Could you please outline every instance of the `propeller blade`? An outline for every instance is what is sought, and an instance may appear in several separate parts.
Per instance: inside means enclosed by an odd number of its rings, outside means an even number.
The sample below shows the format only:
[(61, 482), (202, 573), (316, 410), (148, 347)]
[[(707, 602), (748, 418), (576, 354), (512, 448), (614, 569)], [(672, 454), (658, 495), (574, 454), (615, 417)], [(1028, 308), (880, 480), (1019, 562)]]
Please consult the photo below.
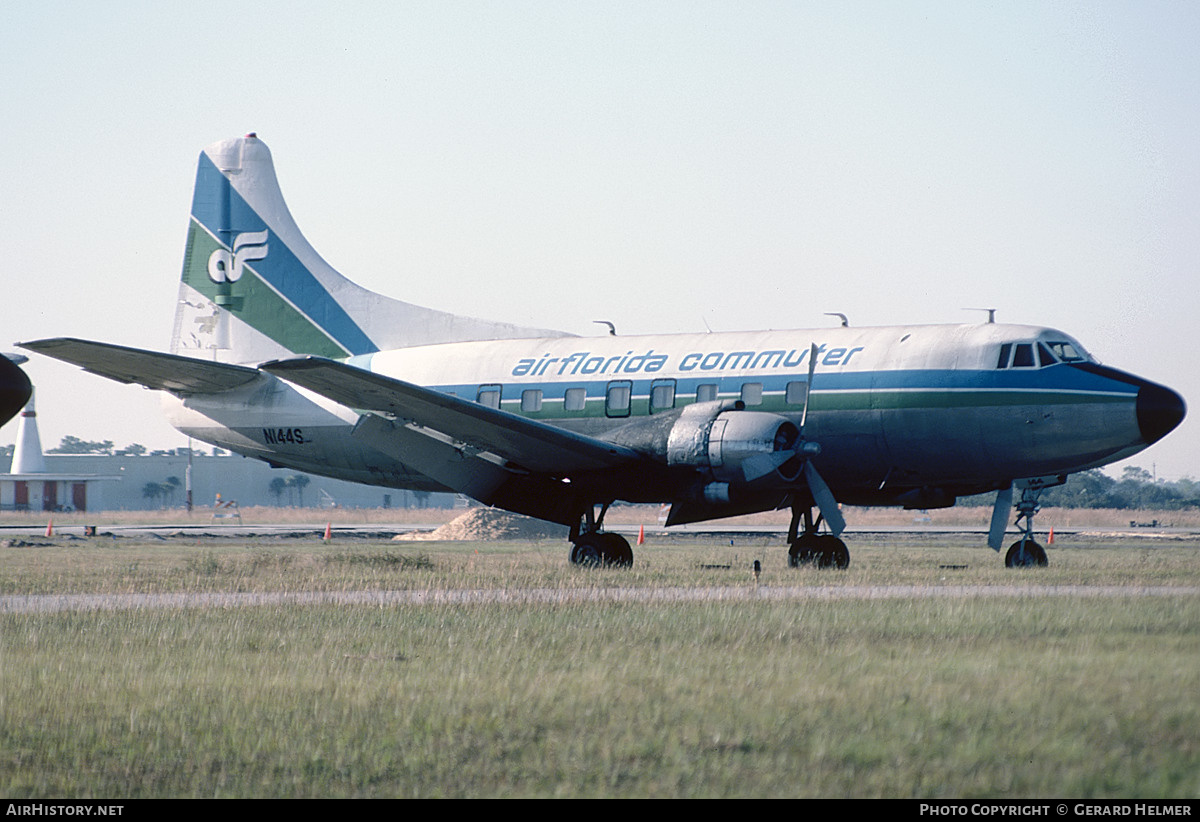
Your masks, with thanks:
[(834, 536), (840, 535), (845, 527), (845, 521), (838, 507), (837, 502), (828, 486), (813, 466), (810, 459), (804, 462), (804, 473), (807, 484), (821, 514)]
[(999, 491), (995, 501), (989, 530), (988, 545), (997, 552), (1001, 550), (1007, 525), (1008, 518), (1012, 508), (1013, 500), (1013, 487), (1011, 483), (1007, 488)]
[(785, 449), (766, 454), (758, 454), (744, 460), (742, 464), (744, 477), (747, 482), (752, 482), (775, 471), (796, 455), (797, 451), (793, 449)]
[(802, 437), (808, 413), (809, 401), (811, 394), (812, 385), (815, 369), (816, 359), (818, 351), (816, 344), (812, 342), (810, 351), (808, 377), (805, 392), (805, 398), (800, 421), (799, 428)]

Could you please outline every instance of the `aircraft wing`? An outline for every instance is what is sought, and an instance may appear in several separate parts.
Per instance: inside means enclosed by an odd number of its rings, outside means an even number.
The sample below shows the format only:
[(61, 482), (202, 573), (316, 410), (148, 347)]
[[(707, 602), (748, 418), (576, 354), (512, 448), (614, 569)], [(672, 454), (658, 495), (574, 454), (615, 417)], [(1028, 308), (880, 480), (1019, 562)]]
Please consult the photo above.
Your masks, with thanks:
[(119, 382), (136, 384), (181, 395), (219, 393), (246, 385), (263, 377), (255, 368), (215, 362), (176, 355), (72, 338), (54, 338), (17, 344), (19, 346), (81, 367), (87, 371)]
[(261, 369), (322, 395), (350, 408), (371, 411), (395, 418), (398, 423), (411, 424), (435, 433), (455, 448), (492, 453), (512, 463), (510, 467), (536, 473), (557, 476), (629, 466), (643, 459), (642, 455), (628, 447), (572, 432), (472, 401), (364, 370), (341, 362), (311, 356), (263, 364)]

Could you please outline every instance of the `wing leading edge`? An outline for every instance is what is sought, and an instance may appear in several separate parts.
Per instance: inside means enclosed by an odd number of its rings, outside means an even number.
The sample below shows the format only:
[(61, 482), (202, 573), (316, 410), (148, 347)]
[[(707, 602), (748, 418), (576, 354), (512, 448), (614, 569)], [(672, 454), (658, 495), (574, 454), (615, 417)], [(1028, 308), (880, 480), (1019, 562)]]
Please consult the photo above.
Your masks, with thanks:
[(122, 383), (142, 385), (152, 389), (167, 391), (180, 396), (222, 393), (265, 378), (256, 368), (196, 359), (188, 357), (72, 338), (53, 338), (22, 343), (17, 346), (76, 365), (87, 371)]
[(465, 399), (371, 372), (343, 363), (318, 357), (306, 357), (263, 364), (261, 369), (320, 394), (350, 408), (376, 412), (439, 434), (459, 447), (489, 452), (510, 462), (513, 469), (558, 476), (622, 467), (640, 459), (640, 454), (630, 448), (561, 429)]
[(612, 482), (645, 464), (645, 457), (629, 447), (581, 435), (464, 399), (317, 356), (266, 363), (259, 368), (353, 409), (371, 412), (363, 415), (355, 429), (354, 436), (446, 486), (490, 505), (567, 525), (576, 524), (587, 498), (598, 486)]

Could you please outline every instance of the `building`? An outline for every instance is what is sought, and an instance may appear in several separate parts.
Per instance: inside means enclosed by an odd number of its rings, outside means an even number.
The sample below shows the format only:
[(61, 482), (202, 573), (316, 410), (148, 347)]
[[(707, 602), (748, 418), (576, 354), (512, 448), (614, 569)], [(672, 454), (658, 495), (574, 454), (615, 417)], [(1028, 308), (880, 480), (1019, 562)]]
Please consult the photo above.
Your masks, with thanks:
[(174, 453), (143, 455), (71, 454), (44, 454), (38, 432), (32, 395), (19, 417), (17, 437), (12, 456), (0, 455), (0, 511), (48, 511), (155, 510), (187, 507), (190, 497), (194, 508), (211, 508), (217, 499), (243, 506), (375, 508), (454, 507), (456, 495), (422, 493), (357, 484), (284, 469), (271, 468), (267, 463), (215, 450), (211, 455), (183, 448)]
[(17, 439), (8, 472), (0, 476), (0, 510), (36, 511), (83, 510), (95, 509), (95, 494), (100, 484), (118, 479), (115, 475), (82, 473), (66, 466), (56, 466), (59, 470), (51, 470), (42, 450), (37, 427), (34, 400), (32, 394), (19, 416)]

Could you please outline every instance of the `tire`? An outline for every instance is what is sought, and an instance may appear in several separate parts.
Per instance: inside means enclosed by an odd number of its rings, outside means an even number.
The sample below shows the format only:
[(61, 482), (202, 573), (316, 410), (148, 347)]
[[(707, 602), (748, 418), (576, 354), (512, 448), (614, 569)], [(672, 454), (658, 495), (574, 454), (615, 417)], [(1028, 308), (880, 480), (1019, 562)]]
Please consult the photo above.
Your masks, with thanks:
[(583, 567), (597, 567), (604, 563), (601, 547), (601, 543), (597, 534), (584, 534), (573, 544), (568, 558), (572, 564)]
[(1012, 544), (1006, 555), (1005, 560), (1006, 567), (1012, 568), (1047, 567), (1048, 559), (1044, 547), (1032, 540), (1020, 540)]
[(844, 569), (849, 566), (849, 552), (844, 542), (836, 537), (827, 535), (820, 538), (821, 543), (817, 551), (817, 568), (831, 568)]
[(571, 548), (569, 558), (572, 564), (583, 567), (598, 567), (602, 566), (629, 567), (633, 566), (633, 552), (627, 540), (620, 535), (612, 532), (594, 532), (581, 535)]
[(616, 567), (631, 567), (633, 563), (633, 551), (627, 540), (619, 534), (612, 532), (603, 532), (597, 535), (603, 564)]
[(793, 568), (805, 566), (817, 560), (817, 547), (821, 538), (813, 534), (802, 534), (790, 545), (788, 555), (788, 566)]

